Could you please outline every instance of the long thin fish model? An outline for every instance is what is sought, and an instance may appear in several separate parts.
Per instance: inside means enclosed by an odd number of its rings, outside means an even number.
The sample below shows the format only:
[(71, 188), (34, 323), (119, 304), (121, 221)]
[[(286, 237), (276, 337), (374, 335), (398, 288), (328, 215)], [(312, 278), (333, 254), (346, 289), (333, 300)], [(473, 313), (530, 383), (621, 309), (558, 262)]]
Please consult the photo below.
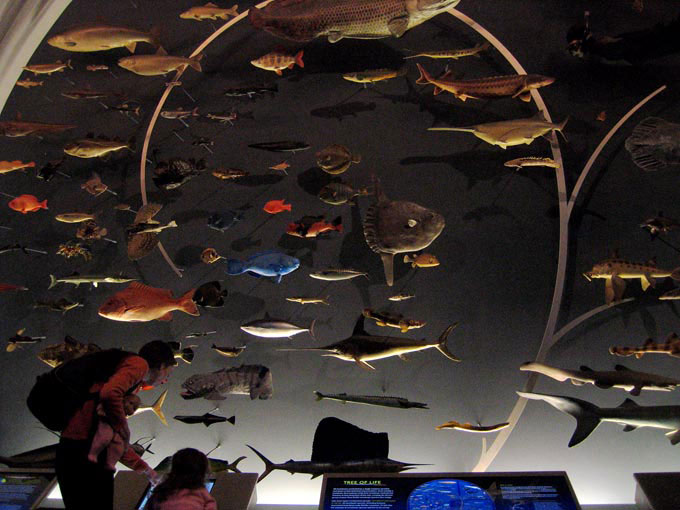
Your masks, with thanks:
[(680, 338), (673, 331), (666, 339), (663, 343), (656, 343), (651, 338), (646, 340), (642, 346), (637, 347), (617, 346), (613, 346), (609, 348), (610, 354), (621, 356), (628, 356), (635, 355), (636, 358), (641, 358), (644, 354), (651, 353), (661, 353), (671, 355), (669, 356), (680, 358)]
[(280, 37), (297, 41), (308, 41), (317, 37), (326, 36), (331, 44), (344, 38), (369, 39), (390, 37), (400, 37), (407, 31), (440, 13), (455, 7), (461, 0), (295, 0), (277, 0), (262, 9), (250, 9), (249, 18), (252, 25)]
[(335, 394), (323, 394), (317, 391), (314, 391), (317, 401), (325, 399), (335, 400), (344, 403), (348, 402), (362, 404), (378, 406), (391, 407), (403, 409), (412, 408), (428, 409), (427, 403), (413, 402), (401, 397), (385, 396), (355, 395), (350, 395), (345, 393)]

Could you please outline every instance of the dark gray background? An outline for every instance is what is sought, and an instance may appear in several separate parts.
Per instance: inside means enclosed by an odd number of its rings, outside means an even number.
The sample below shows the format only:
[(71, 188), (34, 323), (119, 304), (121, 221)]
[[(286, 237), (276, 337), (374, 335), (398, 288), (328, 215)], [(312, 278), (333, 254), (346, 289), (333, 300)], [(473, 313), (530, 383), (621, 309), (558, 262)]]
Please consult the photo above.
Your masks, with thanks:
[[(379, 67), (399, 67), (408, 51), (470, 47), (482, 41), (478, 35), (446, 13), (396, 38), (373, 41), (344, 40), (334, 46), (321, 39), (299, 46), (255, 30), (244, 20), (208, 47), (201, 74), (189, 68), (180, 79), (195, 103), (179, 89), (173, 90), (165, 108), (199, 108), (200, 114), (231, 111), (254, 114), (229, 126), (191, 118), (187, 129), (179, 121), (159, 119), (150, 144), (159, 157), (205, 158), (208, 167), (237, 167), (261, 177), (247, 185), (218, 181), (207, 172), (171, 192), (159, 191), (150, 180), (153, 164), (147, 170), (149, 200), (165, 204), (157, 219), (181, 225), (160, 235), (164, 245), (185, 276), (179, 280), (157, 251), (135, 264), (126, 258), (124, 230), (133, 215), (113, 210), (117, 197), (107, 194), (94, 198), (79, 188), (94, 170), (132, 207), (140, 206), (139, 152), (119, 154), (105, 162), (67, 157), (61, 169), (72, 176), (45, 182), (20, 172), (2, 176), (0, 190), (13, 195), (29, 193), (48, 200), (50, 209), (23, 216), (5, 207), (0, 214), (0, 245), (18, 242), (49, 251), (49, 256), (9, 253), (0, 257), (0, 281), (26, 285), (30, 292), (3, 293), (0, 333), (6, 339), (25, 326), (27, 335), (47, 335), (47, 341), (3, 354), (0, 386), (3, 390), (0, 453), (11, 454), (51, 443), (54, 436), (39, 428), (23, 402), (36, 375), (48, 369), (35, 356), (43, 345), (61, 342), (66, 333), (81, 341), (135, 350), (152, 338), (180, 340), (191, 331), (217, 330), (219, 334), (198, 339), (194, 364), (179, 366), (169, 383), (165, 414), (201, 414), (213, 408), (207, 400), (185, 401), (179, 397), (180, 383), (191, 374), (247, 363), (266, 364), (273, 372), (274, 398), (264, 402), (233, 395), (220, 404), (219, 414), (236, 416), (236, 425), (190, 426), (172, 420), (167, 429), (150, 413), (130, 419), (133, 437), (155, 435), (151, 466), (184, 445), (207, 450), (222, 445), (213, 455), (230, 460), (245, 454), (244, 471), (262, 471), (263, 465), (244, 445), (251, 444), (275, 462), (309, 459), (314, 429), (321, 418), (334, 415), (371, 431), (388, 431), (393, 460), (432, 464), (421, 471), (465, 471), (476, 465), (482, 446), (481, 436), (433, 428), (448, 420), (496, 423), (505, 420), (527, 378), (517, 367), (536, 355), (550, 309), (556, 271), (559, 228), (555, 177), (549, 169), (527, 169), (512, 176), (504, 161), (525, 155), (550, 156), (546, 140), (504, 151), (463, 133), (427, 133), (434, 123), (455, 126), (532, 116), (536, 106), (510, 99), (464, 102), (416, 85), (415, 61), (409, 59), (407, 76), (364, 89), (341, 78), (341, 73)], [(590, 8), (593, 28), (614, 34), (673, 20), (679, 13), (674, 1), (646, 1), (642, 14), (632, 10), (630, 1), (462, 1), (458, 8), (497, 36), (528, 71), (557, 77), (556, 83), (541, 91), (554, 120), (571, 115), (561, 144), (568, 184), (571, 188), (592, 151), (615, 122), (648, 93), (665, 83), (670, 88), (644, 107), (619, 131), (596, 162), (572, 220), (569, 262), (560, 325), (604, 303), (603, 282), (588, 282), (580, 275), (617, 248), (623, 257), (640, 262), (657, 255), (660, 267), (678, 267), (678, 253), (657, 240), (653, 245), (637, 224), (660, 211), (677, 218), (677, 169), (645, 174), (633, 164), (623, 145), (636, 123), (652, 114), (674, 122), (678, 117), (678, 57), (667, 57), (637, 68), (606, 67), (577, 60), (565, 53), (565, 33)], [(140, 77), (114, 65), (126, 50), (97, 54), (67, 53), (43, 43), (30, 63), (72, 59), (75, 70), (44, 77), (45, 86), (27, 90), (16, 87), (4, 108), (3, 120), (21, 112), (26, 120), (75, 123), (79, 128), (57, 137), (0, 139), (1, 159), (34, 160), (38, 166), (60, 157), (64, 143), (91, 133), (141, 140), (168, 77)], [(604, 423), (583, 445), (567, 449), (575, 421), (543, 403), (531, 402), (491, 470), (567, 470), (582, 503), (632, 502), (633, 472), (678, 470), (678, 452), (658, 430), (643, 429), (623, 435), (619, 426)], [(364, 158), (341, 177), (358, 187), (378, 175), (389, 198), (413, 201), (443, 213), (448, 225), (428, 250), (441, 260), (441, 267), (415, 270), (395, 261), (395, 287), (386, 287), (379, 258), (366, 247), (360, 223), (372, 199), (361, 198), (359, 207), (325, 205), (312, 192), (326, 176), (315, 167), (314, 153), (333, 142), (343, 144)], [(551, 352), (547, 363), (570, 369), (585, 364), (604, 371), (620, 361), (632, 368), (674, 376), (679, 360), (659, 355), (638, 360), (614, 358), (606, 350), (611, 345), (639, 345), (648, 337), (662, 339), (677, 325), (677, 309), (631, 282), (626, 295), (640, 298), (595, 317), (565, 337)], [(203, 309), (196, 319), (176, 311), (172, 322), (120, 323), (98, 317), (97, 308), (122, 286), (60, 286), (48, 291), (49, 274), (64, 276), (76, 270), (82, 273), (127, 273), (179, 295), (205, 282), (221, 278), (230, 294), (223, 309)], [(434, 350), (375, 362), (375, 373), (314, 353), (279, 353), (275, 347), (323, 345), (348, 337), (363, 307), (391, 310), (428, 323), (408, 337), (435, 339), (450, 322), (461, 321), (448, 346), (463, 362), (455, 365)], [(142, 28), (159, 26), (169, 54), (187, 55), (214, 30), (210, 23), (182, 20), (177, 16), (195, 3), (182, 0), (78, 1), (69, 6), (48, 36), (82, 22), (99, 20)], [(197, 256), (208, 245), (225, 256), (243, 258), (261, 249), (278, 248), (302, 258), (302, 267), (278, 284), (245, 276), (227, 277), (219, 266), (202, 265)], [(94, 210), (117, 243), (96, 242), (93, 262), (55, 256), (58, 245), (75, 236), (75, 226), (54, 221), (54, 213)], [(261, 502), (316, 502), (321, 481), (275, 472), (257, 487)], [(259, 339), (239, 331), (240, 324), (262, 317), (265, 311), (305, 326), (317, 319), (317, 343), (304, 334), (291, 341)], [(397, 395), (429, 404), (431, 410), (398, 410), (315, 401), (312, 391)], [(73, 87), (122, 92), (143, 105), (138, 124), (92, 100), (72, 101), (59, 94)], [(342, 215), (346, 233), (319, 240), (301, 240), (284, 234), (287, 223), (307, 214)], [(627, 395), (623, 391), (571, 386), (542, 378), (536, 391), (569, 395), (606, 407), (619, 405)], [(282, 78), (249, 65), (249, 61), (277, 48), (304, 49), (305, 69), (285, 70)], [(493, 48), (477, 59), (467, 58), (450, 63), (455, 75), (471, 78), (514, 72)], [(368, 271), (371, 278), (326, 284), (306, 276), (312, 270), (337, 265)], [(249, 149), (247, 144), (283, 139), (303, 140), (313, 147), (292, 157)], [(210, 213), (247, 206), (244, 221), (223, 234), (205, 226)], [(277, 83), (279, 94), (254, 100), (223, 97), (226, 88)], [(85, 299), (86, 306), (62, 315), (31, 307), (35, 299)], [(331, 307), (291, 304), (285, 296), (330, 294)], [(228, 361), (209, 349), (212, 343), (249, 346), (240, 358)], [(260, 209), (267, 200), (282, 198), (293, 204), (293, 212), (271, 217)], [(320, 109), (356, 102), (362, 111), (338, 119), (325, 117)], [(643, 405), (678, 403), (674, 394), (644, 392), (636, 401)], [(385, 298), (401, 290), (417, 294), (413, 300), (393, 305)], [(193, 135), (212, 138), (214, 154), (190, 144)], [(86, 72), (85, 65), (106, 62), (114, 74)], [(285, 159), (291, 164), (288, 177), (267, 169)], [(420, 60), (433, 73), (444, 69), (440, 61)], [(371, 333), (400, 335), (368, 323)], [(150, 404), (160, 390), (141, 395)], [(594, 120), (602, 109), (608, 114), (605, 123)]]

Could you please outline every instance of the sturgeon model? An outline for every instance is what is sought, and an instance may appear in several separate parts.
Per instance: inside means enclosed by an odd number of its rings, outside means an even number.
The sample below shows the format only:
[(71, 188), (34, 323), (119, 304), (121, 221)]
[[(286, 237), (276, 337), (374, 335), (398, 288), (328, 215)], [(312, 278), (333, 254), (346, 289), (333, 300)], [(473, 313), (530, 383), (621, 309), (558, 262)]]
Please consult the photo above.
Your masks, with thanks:
[(258, 483), (266, 477), (272, 470), (282, 470), (287, 471), (292, 474), (299, 473), (303, 473), (312, 475), (312, 479), (327, 473), (370, 473), (399, 472), (412, 469), (423, 464), (417, 464), (405, 463), (385, 458), (381, 458), (336, 462), (295, 461), (291, 459), (281, 464), (275, 464), (250, 445), (246, 445), (265, 463), (265, 470), (258, 479)]
[(406, 360), (405, 354), (431, 348), (435, 348), (451, 361), (461, 361), (448, 350), (446, 343), (448, 335), (459, 323), (454, 323), (447, 327), (436, 341), (418, 340), (386, 336), (369, 335), (364, 328), (364, 318), (363, 314), (357, 321), (352, 335), (346, 339), (323, 347), (295, 348), (278, 349), (284, 351), (331, 351), (324, 355), (355, 362), (359, 366), (366, 369), (375, 370), (367, 361), (382, 359), (393, 356), (399, 356), (402, 360)]
[(413, 402), (401, 397), (385, 396), (353, 395), (348, 395), (347, 393), (333, 394), (323, 394), (315, 390), (314, 392), (317, 401), (324, 399), (336, 400), (345, 403), (349, 402), (362, 404), (398, 408), (404, 409), (411, 408), (428, 409), (427, 404), (418, 402)]
[(367, 39), (385, 38), (391, 36), (400, 37), (408, 30), (447, 10), (454, 8), (461, 0), (333, 0), (278, 0), (261, 9), (251, 8), (249, 14), (249, 20), (255, 28), (262, 29), (276, 36), (296, 41), (308, 41), (317, 37), (327, 37), (329, 42), (334, 43), (344, 38)]
[(121, 275), (117, 276), (84, 275), (79, 275), (77, 272), (69, 276), (57, 278), (50, 274), (50, 284), (48, 288), (49, 290), (59, 283), (68, 283), (76, 285), (76, 287), (83, 283), (89, 283), (96, 288), (101, 283), (123, 284), (137, 280), (137, 278), (132, 278)]
[(654, 278), (663, 278), (670, 277), (674, 280), (680, 280), (680, 267), (673, 270), (669, 270), (658, 268), (653, 260), (646, 263), (633, 263), (615, 256), (595, 264), (591, 270), (583, 274), (585, 278), (589, 281), (593, 279), (605, 279), (605, 298), (606, 304), (610, 304), (615, 301), (619, 301), (622, 297), (626, 287), (625, 279), (640, 279), (642, 290), (646, 290), (650, 286), (654, 287), (655, 283)]
[(543, 400), (557, 409), (574, 417), (577, 421), (577, 426), (569, 442), (568, 447), (574, 446), (585, 440), (601, 422), (611, 422), (625, 425), (623, 432), (632, 431), (639, 427), (650, 427), (670, 430), (666, 435), (674, 446), (680, 441), (680, 405), (670, 406), (640, 406), (630, 399), (626, 399), (620, 406), (612, 408), (600, 408), (586, 401), (563, 396), (536, 393), (520, 392), (516, 393), (526, 399)]
[(633, 396), (638, 396), (643, 389), (662, 391), (670, 391), (680, 384), (680, 380), (653, 374), (635, 371), (621, 365), (616, 365), (614, 371), (595, 371), (586, 366), (581, 366), (579, 370), (566, 370), (535, 362), (527, 362), (520, 366), (520, 370), (540, 373), (558, 381), (565, 382), (568, 378), (575, 385), (593, 384), (599, 388), (606, 389), (614, 387), (626, 390)]
[(622, 356), (628, 356), (635, 355), (636, 358), (641, 358), (644, 354), (651, 353), (663, 353), (671, 356), (680, 358), (680, 338), (673, 331), (663, 343), (656, 343), (651, 338), (646, 340), (642, 346), (638, 347), (613, 346), (609, 348), (610, 355), (611, 354)]
[(527, 103), (531, 100), (531, 90), (552, 84), (555, 80), (554, 78), (533, 74), (507, 75), (468, 80), (450, 80), (451, 71), (438, 78), (433, 78), (420, 64), (416, 64), (421, 76), (416, 80), (417, 84), (425, 85), (430, 84), (434, 85), (434, 96), (444, 91), (449, 92), (459, 99), (465, 102), (467, 98), (476, 99), (481, 99), (507, 97), (518, 98)]

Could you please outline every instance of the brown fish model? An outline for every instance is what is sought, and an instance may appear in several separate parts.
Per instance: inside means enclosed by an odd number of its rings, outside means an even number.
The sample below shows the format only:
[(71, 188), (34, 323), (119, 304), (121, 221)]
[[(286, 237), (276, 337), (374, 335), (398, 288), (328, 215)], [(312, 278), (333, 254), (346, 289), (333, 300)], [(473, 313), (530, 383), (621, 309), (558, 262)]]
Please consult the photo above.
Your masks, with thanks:
[(375, 320), (378, 326), (389, 327), (400, 329), (402, 333), (404, 333), (411, 329), (421, 328), (426, 325), (427, 322), (410, 319), (404, 319), (403, 316), (390, 314), (383, 312), (377, 312), (369, 308), (365, 308), (362, 313), (364, 317)]
[(64, 124), (58, 124), (34, 122), (21, 120), (21, 114), (17, 112), (16, 120), (10, 121), (0, 121), (0, 134), (9, 137), (20, 137), (30, 135), (39, 135), (51, 133), (59, 133), (77, 127), (76, 125)]
[(636, 358), (641, 358), (644, 354), (651, 353), (658, 353), (667, 354), (674, 357), (680, 358), (680, 338), (673, 331), (666, 339), (663, 343), (656, 343), (651, 338), (646, 340), (642, 346), (638, 347), (613, 346), (609, 348), (610, 354), (621, 356), (628, 356), (635, 355)]
[(152, 29), (149, 33), (125, 27), (100, 24), (94, 24), (72, 28), (47, 40), (48, 44), (66, 51), (79, 52), (89, 52), (104, 51), (125, 46), (133, 54), (137, 43), (145, 42), (155, 46), (159, 46), (157, 29)]
[(44, 64), (36, 64), (23, 67), (22, 69), (35, 73), (33, 75), (44, 74), (50, 75), (54, 72), (63, 72), (66, 67), (73, 69), (71, 65), (71, 60), (67, 60), (64, 64), (59, 60), (54, 63)]
[(308, 41), (317, 37), (327, 36), (329, 42), (334, 43), (344, 38), (368, 39), (383, 38), (391, 36), (400, 37), (408, 30), (439, 14), (456, 6), (460, 0), (333, 0), (277, 0), (262, 9), (250, 9), (249, 20), (253, 26), (280, 37), (297, 41)]
[(467, 98), (478, 99), (485, 99), (505, 97), (519, 98), (528, 103), (531, 99), (531, 90), (552, 84), (556, 79), (536, 74), (499, 76), (470, 80), (449, 80), (450, 71), (440, 78), (433, 78), (421, 65), (417, 64), (421, 76), (415, 82), (419, 84), (434, 84), (434, 96), (444, 91), (452, 93), (456, 97), (464, 102)]
[(436, 430), (451, 429), (455, 429), (475, 433), (489, 433), (504, 429), (509, 426), (508, 422), (499, 423), (494, 425), (487, 426), (477, 425), (472, 425), (470, 422), (462, 423), (455, 421), (450, 421), (435, 427)]
[(441, 233), (445, 225), (444, 217), (438, 213), (414, 203), (405, 201), (391, 201), (383, 194), (378, 180), (374, 178), (374, 184), (376, 203), (370, 207), (366, 214), (363, 226), (364, 234), (367, 243), (372, 250), (380, 255), (383, 263), (387, 286), (393, 286), (393, 262), (394, 254), (419, 251), (429, 246)]
[(425, 57), (435, 59), (457, 59), (462, 57), (471, 56), (479, 57), (479, 53), (488, 49), (490, 46), (490, 42), (485, 42), (474, 46), (474, 47), (455, 50), (427, 51), (404, 57), (404, 59), (409, 59), (421, 57)]
[(83, 139), (77, 140), (68, 144), (64, 148), (64, 153), (75, 157), (84, 158), (89, 158), (102, 157), (111, 152), (127, 149), (134, 153), (133, 145), (134, 139), (125, 142), (118, 140), (110, 140), (105, 137), (101, 136), (96, 138), (90, 137)]
[(196, 305), (192, 299), (195, 289), (190, 290), (179, 298), (173, 298), (171, 290), (150, 287), (134, 281), (125, 289), (111, 296), (98, 310), (99, 315), (112, 320), (128, 322), (145, 322), (157, 319), (167, 321), (172, 320), (172, 311), (179, 310), (191, 315), (198, 316), (199, 312)]
[(203, 71), (200, 64), (203, 55), (201, 54), (193, 58), (189, 58), (176, 56), (169, 56), (161, 46), (156, 54), (148, 55), (137, 55), (121, 58), (118, 62), (119, 66), (136, 74), (144, 76), (152, 76), (163, 75), (179, 69), (184, 69), (189, 66), (199, 72)]

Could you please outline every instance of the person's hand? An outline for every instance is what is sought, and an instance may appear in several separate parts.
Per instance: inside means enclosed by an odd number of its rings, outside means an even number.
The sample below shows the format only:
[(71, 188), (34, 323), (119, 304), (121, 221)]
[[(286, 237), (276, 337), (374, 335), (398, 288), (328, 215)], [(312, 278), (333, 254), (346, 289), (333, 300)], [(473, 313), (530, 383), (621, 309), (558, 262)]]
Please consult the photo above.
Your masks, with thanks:
[(145, 469), (143, 473), (147, 478), (152, 486), (154, 487), (159, 484), (162, 480), (162, 477), (154, 470), (150, 467), (146, 469)]

